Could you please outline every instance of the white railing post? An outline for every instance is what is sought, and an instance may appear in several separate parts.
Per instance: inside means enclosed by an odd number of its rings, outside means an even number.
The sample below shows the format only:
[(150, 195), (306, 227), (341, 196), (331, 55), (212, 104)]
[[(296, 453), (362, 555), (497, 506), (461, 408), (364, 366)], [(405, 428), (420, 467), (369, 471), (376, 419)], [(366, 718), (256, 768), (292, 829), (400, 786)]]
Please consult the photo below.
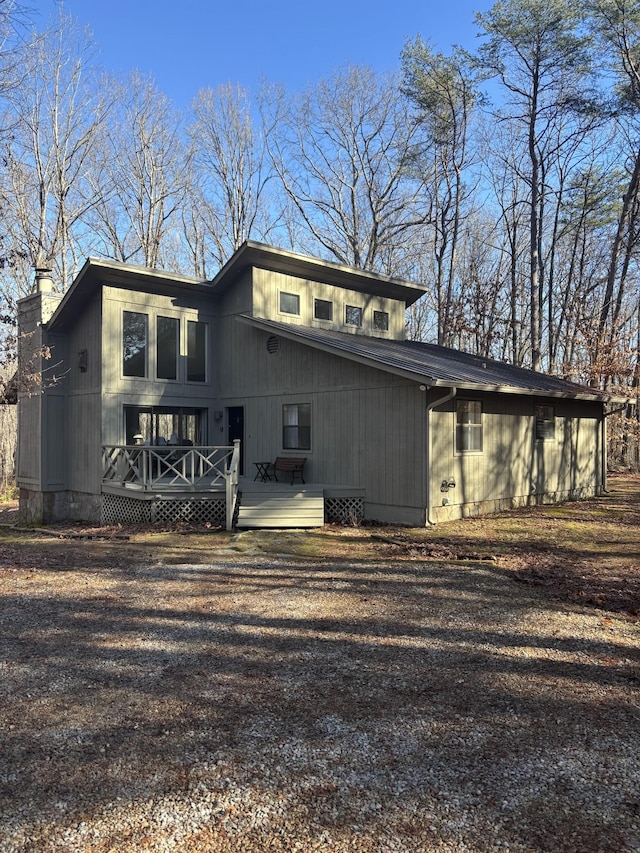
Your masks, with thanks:
[(226, 485), (226, 530), (230, 532), (233, 528), (233, 519), (235, 512), (237, 497), (238, 476), (240, 449), (240, 439), (235, 439), (230, 462), (225, 471)]

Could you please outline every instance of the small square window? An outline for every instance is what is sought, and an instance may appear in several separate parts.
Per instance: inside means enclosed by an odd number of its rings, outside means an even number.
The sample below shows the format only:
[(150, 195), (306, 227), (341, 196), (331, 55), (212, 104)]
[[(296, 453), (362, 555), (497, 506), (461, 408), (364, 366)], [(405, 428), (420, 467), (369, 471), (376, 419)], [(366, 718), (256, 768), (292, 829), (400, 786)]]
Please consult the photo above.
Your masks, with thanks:
[(300, 315), (300, 298), (298, 294), (287, 293), (285, 292), (280, 292), (280, 312), (293, 315)]
[(347, 305), (345, 313), (345, 321), (346, 325), (362, 326), (362, 308), (354, 306)]
[(555, 407), (548, 405), (535, 406), (535, 436), (536, 440), (550, 441), (555, 439)]
[(389, 327), (389, 316), (388, 312), (374, 310), (373, 315), (373, 326), (374, 330), (381, 331), (388, 331)]
[(314, 318), (319, 320), (332, 321), (333, 319), (333, 303), (330, 301), (319, 299), (314, 299)]
[(482, 405), (481, 401), (465, 400), (458, 400), (456, 404), (456, 452), (460, 453), (475, 452), (482, 452), (483, 444)]

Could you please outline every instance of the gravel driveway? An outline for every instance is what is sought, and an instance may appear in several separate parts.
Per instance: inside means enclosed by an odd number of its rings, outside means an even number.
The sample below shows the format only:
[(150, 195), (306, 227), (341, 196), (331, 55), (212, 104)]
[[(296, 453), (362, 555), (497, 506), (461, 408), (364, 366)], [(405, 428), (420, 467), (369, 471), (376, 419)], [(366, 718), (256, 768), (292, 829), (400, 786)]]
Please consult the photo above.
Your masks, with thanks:
[(516, 583), (492, 563), (444, 563), (414, 560), (347, 561), (264, 557), (245, 548), (218, 551), (206, 565), (165, 564), (148, 558), (111, 567), (15, 565), (0, 554), (0, 849), (4, 851), (93, 851), (100, 853), (151, 851), (361, 851), (397, 853), (423, 851), (640, 851), (640, 774), (639, 639), (637, 622), (547, 599), (542, 591)]

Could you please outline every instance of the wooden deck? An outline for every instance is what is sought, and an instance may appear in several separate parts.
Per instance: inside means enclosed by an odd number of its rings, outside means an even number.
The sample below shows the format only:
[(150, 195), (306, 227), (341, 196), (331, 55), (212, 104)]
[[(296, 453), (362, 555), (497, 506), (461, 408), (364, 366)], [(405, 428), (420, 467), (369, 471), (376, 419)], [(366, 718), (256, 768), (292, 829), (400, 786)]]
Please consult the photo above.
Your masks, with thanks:
[(237, 528), (304, 528), (319, 527), (325, 524), (327, 499), (337, 500), (343, 497), (347, 499), (364, 499), (364, 489), (309, 483), (305, 484), (267, 481), (267, 482), (254, 481), (246, 477), (240, 477), (238, 489), (239, 493), (239, 504), (236, 524)]
[[(313, 483), (261, 482), (242, 475), (238, 481), (238, 502), (235, 525), (239, 528), (309, 528), (322, 526), (327, 519), (334, 520), (332, 515), (327, 513), (327, 506), (340, 508), (344, 502), (345, 507), (361, 504), (364, 499), (364, 488)], [(103, 493), (145, 501), (161, 501), (165, 507), (169, 501), (207, 501), (217, 497), (225, 499), (225, 487), (221, 483), (205, 488), (180, 490), (174, 483), (167, 483), (165, 489), (160, 479), (155, 481), (153, 491), (146, 490), (133, 484), (112, 482), (103, 484)]]

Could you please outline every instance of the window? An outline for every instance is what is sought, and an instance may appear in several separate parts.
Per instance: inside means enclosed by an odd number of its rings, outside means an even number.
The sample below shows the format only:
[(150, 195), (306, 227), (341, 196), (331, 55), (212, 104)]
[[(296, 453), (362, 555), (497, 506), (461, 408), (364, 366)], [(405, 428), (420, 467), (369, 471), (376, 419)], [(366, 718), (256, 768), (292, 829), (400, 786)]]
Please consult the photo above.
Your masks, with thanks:
[(550, 441), (555, 439), (555, 407), (548, 405), (535, 406), (535, 436), (536, 440)]
[(360, 327), (362, 324), (362, 308), (354, 306), (347, 305), (345, 313), (345, 322), (347, 325), (351, 325)]
[(292, 449), (309, 450), (311, 446), (310, 439), (310, 434), (311, 426), (310, 422), (311, 414), (311, 406), (308, 402), (304, 404), (287, 404), (283, 405), (283, 449)]
[(207, 439), (206, 418), (207, 412), (203, 409), (160, 407), (146, 407), (124, 406), (125, 424), (125, 441), (127, 445), (134, 445), (134, 435), (142, 435), (144, 444), (153, 446), (169, 444), (188, 446), (205, 444)]
[(280, 292), (280, 312), (295, 315), (300, 315), (300, 299), (299, 295), (284, 292)]
[(483, 448), (482, 417), (482, 405), (481, 401), (458, 400), (456, 404), (456, 452), (481, 452)]
[(207, 324), (196, 321), (187, 321), (187, 382), (206, 382), (206, 377), (207, 327)]
[(156, 374), (158, 379), (177, 380), (179, 345), (180, 320), (174, 318), (158, 316), (156, 323)]
[(123, 311), (123, 375), (127, 377), (146, 377), (148, 373), (148, 314), (128, 311)]
[(314, 318), (320, 320), (333, 321), (333, 303), (330, 301), (319, 299), (314, 299)]
[(388, 331), (389, 327), (389, 316), (388, 312), (374, 310), (373, 315), (373, 326), (374, 330), (381, 331)]

